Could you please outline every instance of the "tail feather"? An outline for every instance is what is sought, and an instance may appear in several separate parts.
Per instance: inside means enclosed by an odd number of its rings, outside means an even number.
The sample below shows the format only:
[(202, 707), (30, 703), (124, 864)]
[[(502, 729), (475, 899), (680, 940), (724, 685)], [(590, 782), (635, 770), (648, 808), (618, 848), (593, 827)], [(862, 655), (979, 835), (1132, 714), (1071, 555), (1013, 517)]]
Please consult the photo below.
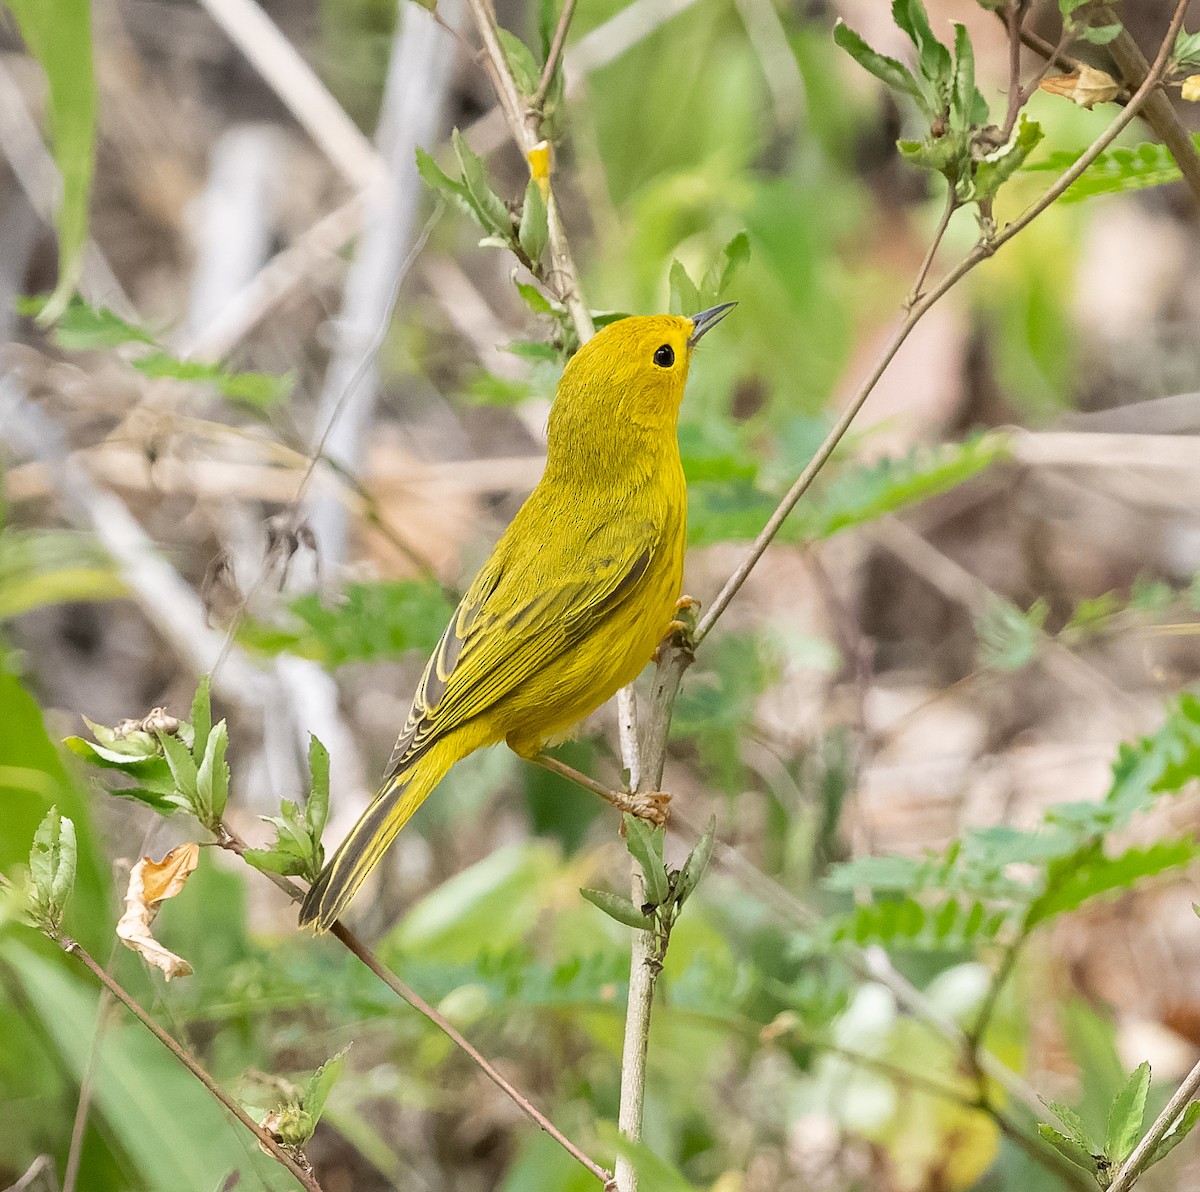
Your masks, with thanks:
[(348, 834), (307, 892), (299, 916), (300, 925), (313, 925), (317, 932), (328, 932), (401, 829), (442, 777), (449, 765), (426, 764), (434, 759), (427, 756), (411, 768), (392, 777)]

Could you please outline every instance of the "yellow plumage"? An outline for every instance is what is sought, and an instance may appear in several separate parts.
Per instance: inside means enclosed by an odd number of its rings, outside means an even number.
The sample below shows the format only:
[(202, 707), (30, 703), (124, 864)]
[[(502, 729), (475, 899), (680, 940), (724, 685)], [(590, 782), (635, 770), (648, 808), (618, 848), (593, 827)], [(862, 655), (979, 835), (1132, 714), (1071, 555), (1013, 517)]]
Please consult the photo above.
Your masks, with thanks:
[(328, 930), (395, 836), (453, 764), (477, 749), (503, 741), (522, 757), (536, 755), (637, 676), (668, 631), (680, 592), (686, 532), (686, 490), (675, 426), (694, 344), (729, 308), (728, 304), (691, 317), (659, 316), (625, 318), (606, 327), (576, 354), (563, 373), (549, 417), (547, 470), (466, 592), (424, 671), (380, 792), (310, 888), (299, 921)]

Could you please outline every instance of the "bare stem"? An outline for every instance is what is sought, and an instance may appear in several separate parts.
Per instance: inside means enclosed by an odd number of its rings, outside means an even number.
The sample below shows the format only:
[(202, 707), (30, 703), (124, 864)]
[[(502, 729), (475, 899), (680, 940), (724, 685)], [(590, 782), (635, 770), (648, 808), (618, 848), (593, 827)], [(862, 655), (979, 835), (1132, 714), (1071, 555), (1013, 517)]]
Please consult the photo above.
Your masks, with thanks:
[(910, 309), (919, 301), (926, 278), (947, 230), (950, 220), (959, 205), (954, 186), (947, 184), (947, 199), (943, 212), (905, 304), (905, 309)]
[(1200, 1091), (1200, 1063), (1196, 1064), (1181, 1084), (1166, 1106), (1117, 1173), (1108, 1192), (1126, 1192), (1133, 1187), (1143, 1170), (1148, 1166), (1152, 1153), (1188, 1105)]
[(567, 32), (574, 14), (577, 0), (566, 0), (555, 29), (543, 71), (536, 90), (529, 100), (529, 107), (540, 115), (547, 93), (559, 64), (564, 48)]
[(101, 983), (108, 993), (119, 1001), (195, 1076), (214, 1097), (256, 1137), (264, 1150), (289, 1171), (308, 1192), (321, 1192), (321, 1187), (312, 1170), (281, 1145), (269, 1132), (253, 1120), (246, 1112), (211, 1076), (190, 1053), (163, 1029), (94, 959), (81, 945), (66, 936), (55, 936), (55, 940), (65, 952), (78, 958)]
[(1189, 0), (1180, 0), (1158, 55), (1143, 82), (1125, 107), (1090, 147), (1042, 196), (997, 234), (981, 241), (955, 268), (911, 307), (871, 371), (839, 417), (835, 425), (752, 544), (747, 556), (726, 582), (697, 627), (694, 640), (699, 645), (723, 613), (778, 532), (782, 524), (829, 459), (873, 389), (917, 323), (931, 307), (973, 269), (1042, 214), (1074, 183), (1140, 112), (1151, 95), (1160, 84)]
[(1008, 106), (1005, 122), (1000, 137), (1001, 143), (1007, 143), (1015, 126), (1023, 101), (1023, 93), (1020, 80), (1021, 34), (1026, 4), (1026, 0), (1013, 0), (1004, 11), (1003, 16), (1009, 35), (1009, 71)]
[[(337, 920), (330, 933), (390, 989), (442, 1032), (482, 1070), (518, 1107), (527, 1117), (548, 1134), (574, 1158), (605, 1184), (611, 1180), (611, 1173), (595, 1162), (565, 1135), (439, 1012), (386, 966), (366, 943), (352, 931)], [(286, 876), (259, 870), (295, 903), (303, 900), (303, 891)], [(244, 858), (246, 843), (223, 823), (217, 842), (220, 846)]]

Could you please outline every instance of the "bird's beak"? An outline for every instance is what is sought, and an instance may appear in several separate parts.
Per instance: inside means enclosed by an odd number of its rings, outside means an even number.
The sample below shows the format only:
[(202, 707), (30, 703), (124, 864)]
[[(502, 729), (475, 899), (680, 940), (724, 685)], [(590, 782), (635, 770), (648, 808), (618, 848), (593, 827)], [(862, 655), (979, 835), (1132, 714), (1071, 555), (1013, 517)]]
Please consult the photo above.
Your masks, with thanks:
[(711, 307), (692, 316), (693, 330), (687, 342), (690, 349), (738, 303), (730, 302)]

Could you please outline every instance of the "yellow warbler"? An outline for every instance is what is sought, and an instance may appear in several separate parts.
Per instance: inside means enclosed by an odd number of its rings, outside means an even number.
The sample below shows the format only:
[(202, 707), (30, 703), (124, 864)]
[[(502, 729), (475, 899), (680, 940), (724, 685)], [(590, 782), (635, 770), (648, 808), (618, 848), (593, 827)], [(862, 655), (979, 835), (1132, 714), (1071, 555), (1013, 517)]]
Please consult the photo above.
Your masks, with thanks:
[[(579, 350), (564, 370), (549, 419), (546, 471), (469, 587), (425, 668), (381, 790), (308, 891), (300, 915), (300, 922), (328, 930), (404, 824), (455, 762), (482, 747), (504, 741), (522, 757), (534, 758), (640, 673), (670, 628), (680, 591), (685, 543), (686, 490), (675, 429), (693, 347), (732, 306), (730, 302), (689, 317), (630, 317), (610, 324)], [(654, 813), (642, 803), (613, 796), (626, 809)]]

